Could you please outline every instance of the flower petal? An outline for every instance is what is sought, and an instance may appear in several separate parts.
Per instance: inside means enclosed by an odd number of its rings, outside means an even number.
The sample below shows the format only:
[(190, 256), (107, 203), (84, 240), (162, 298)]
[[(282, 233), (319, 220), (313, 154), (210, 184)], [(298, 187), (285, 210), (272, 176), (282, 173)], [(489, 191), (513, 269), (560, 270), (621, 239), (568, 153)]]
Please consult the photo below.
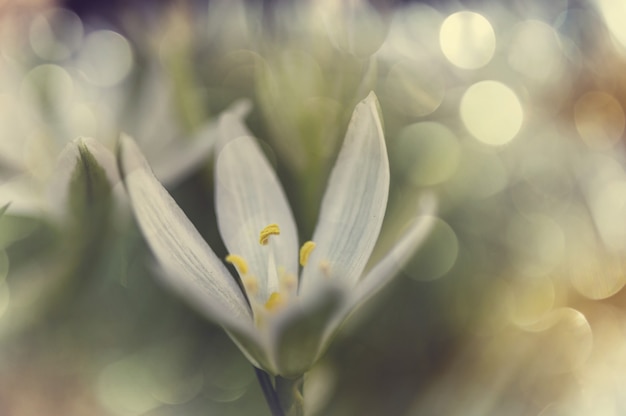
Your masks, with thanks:
[(157, 180), (151, 171), (135, 142), (127, 136), (122, 136), (120, 145), (121, 163), (127, 189), (135, 215), (144, 236), (165, 272), (162, 280), (203, 313), (225, 327), (232, 327), (249, 333), (253, 328), (251, 314), (244, 296), (234, 280), (225, 267), (202, 238), (177, 204)]
[[(268, 272), (269, 250), (273, 250), (278, 271), (296, 277), (298, 270), (297, 258), (298, 248), (297, 230), (290, 207), (280, 184), (273, 170), (253, 138), (249, 136), (238, 136), (246, 131), (241, 121), (228, 114), (223, 116), (220, 122), (220, 128), (224, 137), (228, 140), (219, 153), (216, 164), (216, 212), (221, 235), (230, 253), (243, 257), (248, 263), (250, 274), (259, 279), (258, 299), (265, 301), (274, 289), (268, 283)], [(259, 243), (259, 233), (270, 224), (278, 224), (281, 235), (269, 237), (269, 246), (264, 246)]]
[(324, 333), (319, 336), (320, 354), (325, 350), (346, 319), (362, 304), (390, 281), (408, 260), (415, 251), (425, 240), (434, 224), (434, 219), (432, 215), (436, 209), (436, 200), (433, 195), (428, 194), (421, 198), (418, 208), (418, 212), (413, 222), (398, 242), (387, 254), (358, 284), (354, 289), (348, 292), (348, 296), (342, 304), (340, 309), (331, 316), (326, 325)]
[(399, 271), (424, 241), (429, 234), (435, 222), (434, 214), (436, 210), (437, 203), (435, 198), (432, 194), (428, 194), (421, 197), (418, 207), (418, 211), (412, 223), (404, 234), (389, 252), (367, 274), (358, 284), (354, 291), (351, 294), (351, 300), (348, 307), (352, 309), (359, 305), (385, 286)]
[(301, 293), (311, 288), (320, 277), (320, 270), (334, 279), (339, 279), (348, 285), (353, 285), (361, 274), (370, 256), (378, 237), (386, 208), (389, 186), (389, 166), (384, 137), (378, 111), (376, 96), (372, 93), (355, 108), (341, 151), (331, 175), (321, 208), (317, 226), (312, 240), (316, 243), (316, 247), (303, 271)]

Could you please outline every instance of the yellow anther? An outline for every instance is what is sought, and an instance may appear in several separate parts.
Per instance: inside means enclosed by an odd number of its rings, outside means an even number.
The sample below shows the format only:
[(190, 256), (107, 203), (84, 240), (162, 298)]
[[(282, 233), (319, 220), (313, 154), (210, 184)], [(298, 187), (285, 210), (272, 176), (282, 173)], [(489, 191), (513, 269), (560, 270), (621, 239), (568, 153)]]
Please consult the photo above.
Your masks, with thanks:
[(286, 303), (286, 297), (281, 294), (277, 292), (273, 292), (265, 304), (265, 308), (269, 311), (275, 311)]
[(248, 265), (244, 258), (238, 255), (234, 254), (230, 254), (226, 256), (225, 260), (229, 263), (234, 265), (237, 269), (240, 275), (246, 275), (248, 272)]
[(302, 246), (300, 250), (299, 261), (301, 266), (305, 266), (307, 264), (309, 256), (316, 246), (316, 244), (312, 241), (306, 241)]
[(261, 230), (260, 234), (259, 243), (262, 245), (267, 245), (269, 241), (269, 237), (272, 235), (279, 235), (280, 233), (280, 229), (278, 225), (276, 224), (270, 224)]
[(259, 287), (257, 278), (253, 276), (246, 276), (242, 278), (242, 283), (248, 295), (256, 295), (258, 292)]

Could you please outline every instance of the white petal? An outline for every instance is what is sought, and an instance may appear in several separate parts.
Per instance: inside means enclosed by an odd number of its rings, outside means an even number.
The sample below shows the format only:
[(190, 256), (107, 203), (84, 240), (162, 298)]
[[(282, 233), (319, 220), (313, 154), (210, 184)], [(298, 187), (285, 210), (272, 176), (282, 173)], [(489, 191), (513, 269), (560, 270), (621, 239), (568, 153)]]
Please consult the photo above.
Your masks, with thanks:
[[(217, 120), (213, 120), (206, 123), (193, 137), (184, 139), (170, 141), (165, 147), (161, 148), (152, 156), (148, 152), (148, 158), (150, 161), (156, 177), (167, 187), (173, 186), (185, 179), (189, 174), (199, 167), (202, 163), (206, 162), (209, 154), (216, 146), (219, 136), (219, 128)], [(235, 117), (241, 119), (245, 118), (251, 108), (251, 100), (243, 99), (237, 101), (224, 111)]]
[(433, 195), (426, 195), (421, 198), (418, 208), (418, 212), (413, 222), (401, 238), (385, 257), (367, 274), (349, 294), (337, 312), (329, 319), (324, 332), (320, 338), (320, 353), (323, 353), (345, 320), (363, 303), (388, 283), (394, 277), (420, 245), (425, 241), (435, 222), (433, 215), (436, 209), (436, 201)]
[[(237, 136), (246, 130), (240, 121), (230, 115), (226, 115), (221, 119), (220, 126), (224, 136), (230, 139), (223, 147), (217, 158), (215, 179), (216, 183), (216, 211), (221, 235), (230, 253), (242, 256), (249, 265), (249, 273), (259, 279), (259, 289), (258, 298), (262, 301), (267, 299), (272, 288), (267, 286), (269, 249), (273, 250), (277, 270), (297, 277), (298, 267), (298, 243), (296, 227), (287, 199), (273, 170), (253, 138), (248, 136)], [(268, 225), (274, 223), (280, 226), (280, 235), (270, 237), (269, 246), (262, 246), (259, 242), (260, 231)]]
[(362, 272), (370, 256), (379, 234), (387, 203), (389, 184), (389, 169), (387, 153), (375, 95), (371, 92), (368, 97), (358, 104), (354, 112), (341, 150), (331, 175), (321, 208), (317, 226), (312, 240), (316, 245), (303, 272), (301, 293), (316, 285), (316, 281), (323, 279), (320, 272), (320, 265), (325, 264), (331, 279), (339, 279), (348, 285), (354, 284)]
[(179, 293), (196, 308), (222, 325), (248, 331), (253, 327), (250, 310), (244, 297), (234, 279), (196, 230), (180, 208), (154, 176), (134, 141), (126, 136), (122, 136), (120, 145), (122, 169), (125, 175), (125, 181), (135, 216), (146, 239), (164, 270), (163, 281)]
[(418, 211), (412, 223), (404, 234), (394, 246), (373, 268), (358, 284), (354, 291), (352, 292), (350, 308), (354, 308), (384, 287), (399, 271), (424, 241), (429, 234), (435, 222), (434, 214), (436, 210), (437, 203), (435, 198), (432, 194), (428, 194), (421, 197), (418, 208)]

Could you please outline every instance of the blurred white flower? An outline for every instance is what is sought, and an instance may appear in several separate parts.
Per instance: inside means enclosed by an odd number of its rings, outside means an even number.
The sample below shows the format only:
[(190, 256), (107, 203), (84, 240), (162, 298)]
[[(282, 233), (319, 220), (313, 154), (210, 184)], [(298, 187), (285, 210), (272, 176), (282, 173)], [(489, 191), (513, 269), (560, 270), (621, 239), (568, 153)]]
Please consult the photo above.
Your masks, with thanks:
[(378, 237), (386, 208), (389, 186), (389, 168), (386, 148), (375, 95), (371, 93), (355, 110), (322, 203), (318, 224), (311, 241), (305, 242), (298, 253), (298, 236), (292, 212), (276, 176), (259, 148), (239, 118), (228, 112), (221, 117), (219, 126), (224, 144), (216, 160), (216, 209), (220, 232), (230, 253), (225, 259), (236, 267), (241, 282), (240, 286), (156, 178), (134, 141), (128, 137), (122, 137), (120, 156), (124, 179), (139, 226), (163, 269), (163, 280), (208, 317), (221, 324), (251, 362), (272, 374), (290, 377), (302, 375), (316, 362), (345, 318), (360, 304), (388, 282), (424, 239), (431, 227), (435, 202), (432, 196), (423, 197), (419, 214), (404, 235), (382, 260), (365, 273), (366, 266)]
[[(159, 180), (168, 186), (174, 186), (206, 160), (217, 138), (217, 123), (210, 119), (202, 124), (202, 115), (191, 125), (183, 125), (177, 100), (180, 87), (156, 56), (150, 55), (139, 61), (126, 37), (109, 30), (92, 30), (85, 33), (78, 17), (63, 9), (52, 9), (42, 14), (25, 18), (24, 24), (10, 26), (0, 41), (0, 45), (7, 53), (0, 56), (0, 189), (0, 205), (12, 201), (8, 213), (33, 216), (47, 215), (51, 183), (57, 183), (59, 172), (70, 169), (64, 159), (72, 140), (78, 137), (94, 137), (99, 141), (100, 153), (112, 153), (121, 131), (127, 131), (137, 137)], [(250, 107), (249, 101), (235, 102), (230, 110), (244, 118)], [(11, 41), (29, 36), (32, 48), (10, 48)], [(67, 37), (50, 38), (43, 29), (50, 25)], [(88, 139), (88, 147), (96, 146), (94, 139)], [(54, 51), (67, 51), (58, 57)]]
[[(9, 212), (14, 214), (38, 216), (47, 215), (59, 209), (53, 202), (59, 200), (59, 193), (57, 187), (67, 187), (68, 183), (63, 181), (68, 179), (75, 161), (68, 161), (69, 155), (76, 152), (76, 142), (65, 142), (59, 149), (59, 139), (50, 135), (37, 135), (27, 139), (20, 136), (9, 137), (8, 141), (14, 141), (13, 146), (7, 144), (5, 153), (0, 147), (0, 160), (8, 161), (5, 165), (10, 167), (3, 174), (0, 170), (0, 206), (10, 202)], [(142, 140), (142, 147), (160, 180), (169, 186), (176, 184), (196, 169), (206, 160), (217, 140), (217, 123), (211, 119), (192, 137), (183, 138), (175, 135), (147, 136), (153, 140)], [(116, 170), (112, 151), (115, 144), (89, 138), (85, 140), (90, 150), (103, 157), (103, 166), (111, 165), (107, 172)], [(248, 100), (239, 100), (227, 110), (237, 117), (245, 117), (251, 105)], [(45, 170), (42, 166), (51, 166)], [(69, 135), (66, 140), (72, 140)], [(114, 187), (117, 181), (112, 181)]]

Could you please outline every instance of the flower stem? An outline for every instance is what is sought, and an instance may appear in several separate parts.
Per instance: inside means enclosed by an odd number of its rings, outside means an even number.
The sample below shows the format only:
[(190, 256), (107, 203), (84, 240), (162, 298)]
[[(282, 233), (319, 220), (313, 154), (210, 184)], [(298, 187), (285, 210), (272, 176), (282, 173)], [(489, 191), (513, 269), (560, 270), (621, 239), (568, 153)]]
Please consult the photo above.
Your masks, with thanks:
[(304, 399), (302, 391), (303, 385), (303, 376), (295, 379), (289, 379), (278, 376), (275, 378), (276, 392), (282, 406), (285, 411), (287, 416), (304, 416)]
[(260, 385), (266, 400), (272, 416), (285, 416), (285, 412), (284, 412), (280, 402), (277, 394), (273, 387), (272, 382), (269, 375), (264, 371), (255, 367), (254, 368), (255, 372)]

